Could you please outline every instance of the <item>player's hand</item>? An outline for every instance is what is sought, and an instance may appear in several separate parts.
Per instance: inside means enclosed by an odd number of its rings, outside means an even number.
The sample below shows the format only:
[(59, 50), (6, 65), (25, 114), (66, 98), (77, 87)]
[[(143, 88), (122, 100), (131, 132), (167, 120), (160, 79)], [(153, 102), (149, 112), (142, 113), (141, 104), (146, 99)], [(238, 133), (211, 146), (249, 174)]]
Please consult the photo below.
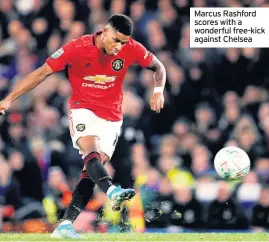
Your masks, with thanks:
[(156, 92), (158, 93), (154, 93), (150, 99), (150, 106), (152, 111), (156, 111), (157, 113), (161, 113), (160, 112), (164, 105), (164, 97), (162, 92)]
[(11, 103), (11, 102), (7, 100), (2, 100), (4, 101), (0, 101), (0, 115), (5, 115), (5, 111), (10, 107)]

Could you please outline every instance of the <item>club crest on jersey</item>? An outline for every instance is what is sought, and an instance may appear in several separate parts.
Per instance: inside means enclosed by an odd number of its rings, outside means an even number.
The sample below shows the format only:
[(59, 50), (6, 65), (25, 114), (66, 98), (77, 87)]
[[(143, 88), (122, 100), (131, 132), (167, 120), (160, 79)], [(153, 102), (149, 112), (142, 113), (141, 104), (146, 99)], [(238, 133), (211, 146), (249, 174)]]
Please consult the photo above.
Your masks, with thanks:
[(56, 52), (51, 55), (51, 57), (55, 59), (60, 57), (64, 52), (63, 48), (60, 48), (60, 49), (56, 51)]
[(77, 131), (82, 132), (85, 130), (85, 124), (78, 124), (76, 127)]
[(98, 75), (97, 75), (93, 76), (86, 76), (82, 79), (89, 81), (91, 81), (98, 84), (105, 84), (109, 82), (114, 82), (116, 78), (115, 76)]
[(119, 59), (117, 59), (112, 62), (112, 66), (113, 70), (118, 71), (120, 71), (124, 66), (124, 61), (123, 60), (118, 58)]

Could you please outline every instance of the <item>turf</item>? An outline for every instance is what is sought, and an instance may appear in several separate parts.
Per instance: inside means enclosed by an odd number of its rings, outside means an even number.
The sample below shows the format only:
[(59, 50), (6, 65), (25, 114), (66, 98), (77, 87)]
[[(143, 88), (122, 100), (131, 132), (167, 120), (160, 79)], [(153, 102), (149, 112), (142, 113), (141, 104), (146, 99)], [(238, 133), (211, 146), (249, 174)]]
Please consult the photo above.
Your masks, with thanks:
[[(269, 233), (208, 233), (196, 233), (162, 234), (161, 233), (149, 234), (150, 233), (142, 234), (129, 233), (121, 234), (96, 234), (85, 234), (86, 239), (75, 241), (153, 241), (214, 241), (269, 241)], [(8, 233), (4, 234), (0, 234), (0, 241), (62, 241), (70, 241), (67, 239), (54, 239), (50, 238), (50, 234), (17, 234)]]

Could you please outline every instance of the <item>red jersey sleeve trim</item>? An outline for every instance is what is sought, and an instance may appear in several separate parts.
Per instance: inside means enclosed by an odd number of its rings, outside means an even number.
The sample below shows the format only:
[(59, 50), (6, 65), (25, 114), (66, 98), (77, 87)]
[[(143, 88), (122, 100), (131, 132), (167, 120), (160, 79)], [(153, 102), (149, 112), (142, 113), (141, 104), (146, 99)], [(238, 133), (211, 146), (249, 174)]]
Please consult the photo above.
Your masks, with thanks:
[(57, 72), (57, 67), (51, 59), (51, 57), (48, 57), (46, 60), (46, 62), (52, 70), (53, 72)]
[(151, 62), (152, 63), (153, 58), (153, 54), (150, 52), (148, 50), (146, 54), (148, 54), (147, 62), (143, 65), (143, 67), (147, 67), (150, 66)]
[(135, 62), (141, 66), (141, 67), (148, 67), (151, 63), (153, 58), (153, 54), (149, 51), (140, 43), (134, 40), (133, 39), (134, 43), (134, 49), (136, 58)]

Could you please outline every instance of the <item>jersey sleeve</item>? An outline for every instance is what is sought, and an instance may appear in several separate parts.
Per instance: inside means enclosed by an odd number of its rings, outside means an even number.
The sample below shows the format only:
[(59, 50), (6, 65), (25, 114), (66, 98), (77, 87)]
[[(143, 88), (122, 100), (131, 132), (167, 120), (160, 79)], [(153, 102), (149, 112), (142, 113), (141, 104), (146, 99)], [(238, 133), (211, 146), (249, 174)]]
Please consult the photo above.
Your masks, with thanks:
[(72, 41), (63, 46), (49, 57), (46, 60), (46, 62), (54, 72), (60, 71), (64, 70), (66, 66), (71, 65), (71, 59), (74, 42)]
[(151, 63), (153, 58), (153, 54), (146, 49), (141, 43), (136, 42), (135, 46), (134, 53), (136, 57), (135, 62), (136, 63), (142, 67), (148, 67)]

